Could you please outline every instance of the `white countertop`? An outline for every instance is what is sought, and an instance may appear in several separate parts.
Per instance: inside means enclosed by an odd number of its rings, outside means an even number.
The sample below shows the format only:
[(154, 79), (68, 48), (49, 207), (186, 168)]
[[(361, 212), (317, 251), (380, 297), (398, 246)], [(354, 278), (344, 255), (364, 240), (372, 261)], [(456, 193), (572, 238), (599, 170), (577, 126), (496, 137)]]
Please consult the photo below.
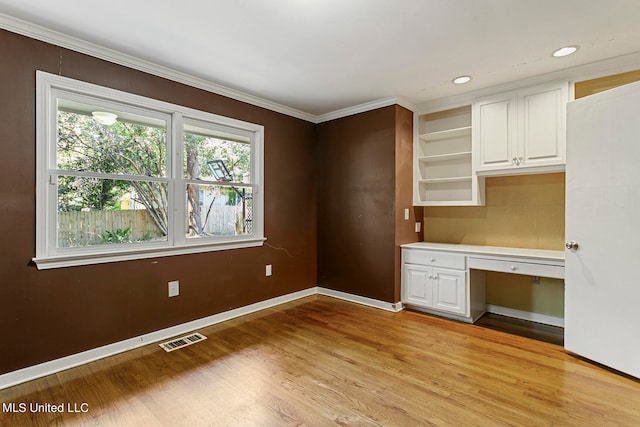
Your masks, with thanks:
[(406, 248), (443, 251), (451, 252), (462, 253), (472, 256), (501, 256), (506, 257), (532, 259), (564, 264), (565, 256), (565, 251), (561, 250), (549, 250), (520, 248), (489, 246), (461, 244), (433, 243), (427, 242), (418, 242), (401, 245), (402, 248)]

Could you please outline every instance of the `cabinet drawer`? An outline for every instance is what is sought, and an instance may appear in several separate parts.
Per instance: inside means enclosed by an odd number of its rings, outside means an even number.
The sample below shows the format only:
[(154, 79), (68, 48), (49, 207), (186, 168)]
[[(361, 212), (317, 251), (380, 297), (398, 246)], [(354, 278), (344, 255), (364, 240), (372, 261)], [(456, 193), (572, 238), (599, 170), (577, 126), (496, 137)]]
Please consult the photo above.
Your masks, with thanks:
[(564, 267), (557, 265), (531, 263), (503, 260), (487, 259), (481, 258), (469, 257), (468, 265), (470, 269), (475, 269), (526, 275), (564, 279)]
[(408, 249), (403, 250), (403, 262), (405, 263), (447, 268), (465, 270), (466, 268), (466, 256), (464, 255), (454, 254), (442, 252), (418, 250)]

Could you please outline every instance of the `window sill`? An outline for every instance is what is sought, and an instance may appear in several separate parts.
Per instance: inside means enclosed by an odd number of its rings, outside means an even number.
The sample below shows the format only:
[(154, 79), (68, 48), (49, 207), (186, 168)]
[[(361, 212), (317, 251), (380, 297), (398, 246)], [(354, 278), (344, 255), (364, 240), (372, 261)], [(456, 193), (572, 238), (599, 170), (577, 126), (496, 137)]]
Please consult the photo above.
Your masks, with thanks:
[(32, 260), (40, 270), (89, 265), (114, 262), (135, 260), (180, 255), (210, 252), (224, 250), (257, 247), (262, 246), (266, 238), (248, 238), (248, 239), (202, 244), (195, 244), (182, 246), (178, 247), (133, 249), (111, 253), (99, 252), (101, 253), (79, 253), (33, 258)]

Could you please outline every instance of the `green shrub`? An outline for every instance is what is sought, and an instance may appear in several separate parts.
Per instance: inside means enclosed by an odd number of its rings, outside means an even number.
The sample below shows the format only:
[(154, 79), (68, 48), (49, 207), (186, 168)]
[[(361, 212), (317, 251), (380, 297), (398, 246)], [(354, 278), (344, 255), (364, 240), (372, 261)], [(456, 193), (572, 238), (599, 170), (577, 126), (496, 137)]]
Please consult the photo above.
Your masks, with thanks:
[(101, 243), (131, 243), (131, 228), (127, 227), (126, 229), (121, 229), (107, 230), (101, 234)]

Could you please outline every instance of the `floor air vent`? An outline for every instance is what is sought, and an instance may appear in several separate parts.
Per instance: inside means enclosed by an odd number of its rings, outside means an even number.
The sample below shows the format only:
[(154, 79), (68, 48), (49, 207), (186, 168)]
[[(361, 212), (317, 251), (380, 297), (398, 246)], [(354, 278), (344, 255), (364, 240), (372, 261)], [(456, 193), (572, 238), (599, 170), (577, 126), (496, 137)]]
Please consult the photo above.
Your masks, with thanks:
[(171, 352), (172, 351), (195, 343), (206, 339), (206, 336), (199, 333), (196, 333), (186, 336), (170, 341), (158, 345), (162, 348), (167, 352)]

